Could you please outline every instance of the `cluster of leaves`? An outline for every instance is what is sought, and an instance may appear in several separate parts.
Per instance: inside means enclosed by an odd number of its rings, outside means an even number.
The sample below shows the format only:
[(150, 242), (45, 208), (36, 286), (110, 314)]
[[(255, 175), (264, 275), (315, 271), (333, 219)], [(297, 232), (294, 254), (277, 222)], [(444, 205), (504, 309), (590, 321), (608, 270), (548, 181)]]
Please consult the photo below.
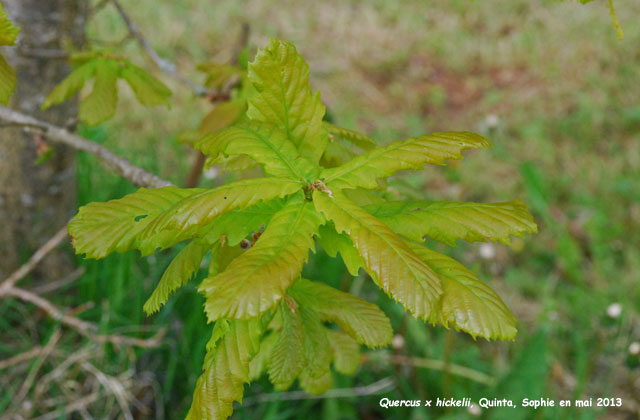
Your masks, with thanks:
[(100, 259), (110, 253), (138, 249), (144, 256), (187, 240), (186, 245), (169, 266), (143, 309), (149, 313), (157, 312), (173, 292), (188, 282), (206, 260), (209, 264), (208, 275), (197, 288), (206, 298), (204, 311), (214, 324), (201, 376), (198, 381), (188, 419), (224, 419), (231, 415), (233, 402), (242, 400), (244, 384), (266, 372), (277, 389), (286, 389), (296, 380), (306, 392), (322, 393), (332, 385), (331, 365), (339, 372), (351, 373), (357, 369), (359, 345), (373, 347), (386, 346), (393, 336), (389, 320), (377, 306), (320, 282), (301, 278), (301, 270), (318, 242), (331, 257), (340, 253), (349, 271), (356, 276), (363, 268), (375, 284), (417, 318), (455, 328), (488, 339), (513, 339), (516, 333), (515, 319), (495, 292), (457, 261), (424, 247), (426, 237), (454, 246), (457, 239), (469, 241), (495, 240), (508, 243), (510, 235), (521, 236), (537, 229), (525, 205), (517, 201), (487, 204), (457, 202), (385, 201), (384, 180), (399, 170), (420, 169), (425, 163), (444, 165), (447, 159), (461, 159), (463, 149), (490, 147), (487, 139), (469, 132), (440, 132), (396, 142), (379, 148), (365, 135), (323, 122), (325, 111), (318, 92), (312, 93), (308, 82), (309, 68), (292, 44), (274, 40), (250, 62), (241, 100), (247, 105), (228, 127), (214, 131), (191, 143), (214, 161), (227, 166), (241, 159), (260, 165), (265, 176), (237, 181), (212, 189), (144, 188), (123, 198), (82, 207), (68, 228), (77, 253)]
[[(198, 69), (206, 74), (205, 87), (214, 93), (220, 93), (222, 98), (217, 97), (211, 98), (213, 107), (203, 118), (197, 130), (186, 131), (180, 134), (179, 139), (182, 143), (187, 144), (193, 147), (203, 136), (227, 127), (237, 121), (245, 114), (251, 85), (247, 81), (246, 62), (235, 65), (216, 62), (209, 62), (198, 65)], [(236, 156), (229, 158), (220, 156), (208, 158), (205, 164), (206, 169), (216, 164), (223, 165), (227, 171), (240, 171), (248, 169), (254, 165), (252, 161), (242, 156)]]
[(119, 78), (124, 79), (130, 86), (139, 102), (146, 106), (151, 106), (164, 104), (168, 106), (168, 101), (172, 93), (167, 86), (152, 76), (145, 70), (135, 65), (124, 57), (116, 55), (108, 51), (95, 51), (83, 53), (74, 54), (71, 61), (75, 68), (68, 77), (55, 87), (42, 104), (42, 109), (45, 110), (54, 105), (62, 103), (76, 94), (89, 80), (94, 79), (93, 86), (91, 93), (81, 100), (79, 111), (79, 119), (90, 125), (95, 125), (110, 119), (115, 114), (118, 98), (118, 91), (117, 82)]
[[(14, 70), (9, 66), (4, 57), (0, 53), (0, 103), (7, 105), (10, 98), (15, 89), (16, 83), (16, 76)], [(14, 45), (20, 30), (11, 23), (1, 3), (0, 4), (0, 46), (5, 45)]]

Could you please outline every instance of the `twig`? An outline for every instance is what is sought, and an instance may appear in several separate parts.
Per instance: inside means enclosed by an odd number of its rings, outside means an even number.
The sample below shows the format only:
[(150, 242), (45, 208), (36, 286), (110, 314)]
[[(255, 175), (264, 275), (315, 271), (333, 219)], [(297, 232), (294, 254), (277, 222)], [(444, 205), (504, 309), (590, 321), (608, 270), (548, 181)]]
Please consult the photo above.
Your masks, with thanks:
[(42, 346), (37, 346), (29, 350), (24, 352), (3, 360), (0, 360), (0, 371), (15, 365), (32, 359), (38, 356), (42, 353)]
[(23, 47), (22, 48), (18, 47), (18, 53), (25, 57), (35, 58), (54, 59), (68, 59), (71, 55), (68, 51), (57, 49), (31, 49)]
[(65, 277), (59, 280), (49, 283), (44, 284), (33, 289), (33, 292), (37, 294), (42, 294), (50, 292), (58, 289), (69, 284), (74, 282), (83, 275), (86, 271), (84, 267), (79, 267), (71, 273)]
[[(95, 402), (100, 398), (104, 398), (104, 394), (100, 392), (96, 392), (84, 397), (79, 399), (74, 402), (64, 406), (65, 413), (69, 414), (80, 410), (84, 409)], [(36, 418), (33, 420), (54, 420), (60, 418), (60, 411), (61, 410), (57, 409)]]
[(443, 361), (433, 359), (419, 358), (397, 355), (393, 355), (385, 358), (388, 363), (429, 369), (449, 372), (450, 374), (469, 379), (479, 383), (485, 384), (491, 386), (495, 385), (496, 379), (493, 377), (484, 373), (459, 365), (447, 363)]
[(127, 345), (145, 348), (150, 348), (157, 347), (160, 343), (166, 331), (162, 328), (153, 336), (147, 339), (141, 339), (118, 335), (111, 335), (107, 334), (103, 335), (97, 334), (98, 328), (96, 324), (67, 315), (48, 300), (26, 290), (14, 287), (6, 290), (6, 295), (12, 296), (33, 304), (46, 312), (54, 319), (74, 329), (80, 334), (97, 343), (110, 343), (118, 346)]
[(133, 420), (133, 416), (129, 408), (128, 400), (133, 399), (129, 393), (127, 393), (125, 388), (117, 379), (106, 374), (87, 361), (81, 362), (81, 367), (95, 376), (99, 383), (109, 392), (113, 394), (124, 416), (125, 420)]
[(311, 400), (312, 399), (346, 398), (380, 394), (387, 392), (395, 388), (395, 383), (392, 378), (388, 377), (368, 385), (351, 388), (340, 388), (332, 389), (321, 395), (312, 395), (302, 391), (298, 391), (262, 394), (252, 397), (245, 398), (242, 405), (243, 407), (271, 401)]
[(58, 246), (64, 239), (68, 237), (67, 230), (67, 224), (51, 238), (31, 256), (29, 260), (0, 284), (0, 297), (7, 293), (15, 284), (31, 272), (36, 266), (47, 254)]
[(140, 45), (155, 63), (161, 71), (188, 86), (197, 96), (207, 96), (209, 93), (206, 88), (189, 80), (177, 72), (175, 64), (159, 56), (143, 35), (135, 23), (131, 20), (122, 7), (118, 0), (111, 0), (127, 27), (132, 36), (137, 40)]
[[(200, 180), (206, 160), (205, 154), (198, 150), (196, 152), (196, 159), (192, 165), (191, 170), (186, 180), (185, 185), (186, 188), (192, 188), (197, 186)], [(242, 24), (240, 35), (237, 42), (234, 47), (229, 62), (232, 65), (237, 65), (241, 52), (247, 45), (249, 40), (250, 30), (250, 25), (246, 22)], [(239, 78), (231, 78), (225, 85), (217, 95), (208, 97), (210, 101), (214, 102), (221, 97), (230, 96), (231, 89), (237, 85), (240, 80)]]
[(13, 398), (14, 404), (19, 406), (26, 396), (30, 389), (40, 368), (57, 343), (61, 336), (60, 329), (56, 329), (50, 338), (48, 342), (41, 352), (35, 366), (31, 370), (17, 393)]
[(50, 140), (59, 143), (68, 145), (76, 149), (90, 153), (96, 156), (102, 164), (111, 169), (137, 186), (156, 188), (173, 185), (171, 183), (130, 163), (128, 159), (119, 156), (100, 145), (68, 131), (67, 130), (5, 107), (0, 106), (0, 119), (19, 125), (29, 127), (36, 127), (44, 132), (45, 136)]

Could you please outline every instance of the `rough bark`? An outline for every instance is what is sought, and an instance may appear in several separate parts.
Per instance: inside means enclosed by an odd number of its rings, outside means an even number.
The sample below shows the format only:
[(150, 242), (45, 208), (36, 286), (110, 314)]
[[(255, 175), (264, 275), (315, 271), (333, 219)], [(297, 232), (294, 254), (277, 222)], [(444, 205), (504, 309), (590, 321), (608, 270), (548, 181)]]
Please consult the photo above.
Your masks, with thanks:
[[(56, 147), (53, 157), (45, 163), (36, 166), (37, 146), (41, 139), (18, 128), (2, 127), (0, 131), (0, 256), (0, 279), (6, 277), (67, 222), (72, 215), (75, 207), (75, 171), (73, 150), (66, 147)], [(10, 19), (21, 29), (17, 47), (6, 48), (3, 52), (15, 70), (18, 78), (17, 89), (9, 103), (12, 108), (58, 125), (65, 125), (76, 113), (75, 105), (62, 105), (45, 112), (40, 111), (40, 104), (49, 91), (68, 74), (69, 68), (66, 60), (56, 59), (57, 53), (68, 47), (81, 45), (84, 40), (84, 29), (88, 8), (87, 0), (2, 0)], [(62, 251), (48, 256), (33, 275), (43, 280), (59, 278), (69, 272), (71, 265), (70, 257)]]

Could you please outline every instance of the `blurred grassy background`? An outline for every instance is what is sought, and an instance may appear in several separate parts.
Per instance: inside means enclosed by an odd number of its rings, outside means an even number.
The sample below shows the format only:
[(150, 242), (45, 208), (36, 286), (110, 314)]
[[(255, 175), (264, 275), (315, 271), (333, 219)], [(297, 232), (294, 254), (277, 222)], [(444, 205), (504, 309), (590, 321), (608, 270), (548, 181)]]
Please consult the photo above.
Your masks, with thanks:
[[(223, 0), (121, 1), (160, 55), (177, 63), (180, 71), (195, 80), (204, 77), (193, 70), (199, 61), (228, 61), (244, 21), (251, 27), (250, 46), (263, 47), (271, 36), (294, 42), (310, 64), (312, 86), (322, 92), (323, 100), (337, 124), (366, 132), (381, 143), (438, 130), (473, 130), (489, 136), (495, 148), (468, 154), (463, 161), (403, 176), (402, 181), (422, 191), (427, 199), (486, 201), (521, 199), (530, 205), (541, 232), (511, 245), (461, 243), (453, 250), (433, 244), (436, 248), (458, 258), (496, 289), (518, 319), (519, 336), (515, 342), (488, 342), (413, 320), (365, 279), (347, 277), (342, 262), (318, 253), (305, 270), (306, 274), (379, 303), (391, 319), (398, 336), (390, 349), (369, 353), (355, 377), (336, 376), (336, 387), (353, 388), (391, 377), (396, 385), (383, 394), (364, 397), (258, 403), (251, 397), (272, 391), (266, 379), (250, 385), (244, 394), (250, 404), (236, 408), (235, 419), (354, 419), (358, 418), (463, 419), (471, 418), (502, 419), (640, 419), (640, 363), (629, 347), (640, 340), (640, 97), (640, 2), (617, 2), (617, 10), (626, 38), (619, 42), (604, 2), (589, 3), (515, 0), (495, 4), (462, 0), (429, 4), (419, 0), (323, 1)], [(135, 375), (150, 374), (157, 402), (167, 418), (180, 418), (188, 407), (210, 333), (193, 283), (175, 295), (158, 315), (147, 319), (141, 308), (177, 249), (143, 258), (133, 253), (112, 256), (102, 261), (77, 261), (87, 272), (55, 300), (62, 304), (97, 303), (82, 316), (100, 322), (105, 331), (118, 331), (142, 324), (151, 329), (168, 325), (169, 334), (164, 347), (131, 355), (108, 349), (101, 354), (101, 369), (114, 375), (128, 369)], [(141, 108), (124, 88), (116, 119), (96, 129), (82, 129), (82, 134), (181, 185), (195, 156), (175, 139), (179, 132), (195, 128), (209, 108), (205, 100), (194, 100), (190, 91), (159, 74), (175, 91), (171, 110)], [(616, 409), (489, 410), (479, 414), (463, 409), (382, 409), (377, 403), (382, 396), (409, 400), (442, 397), (555, 398), (623, 397), (624, 407)], [(78, 205), (120, 197), (134, 188), (100, 167), (91, 156), (78, 156)], [(121, 40), (127, 30), (113, 9), (107, 7), (93, 18), (87, 31), (96, 42)], [(440, 369), (420, 368), (420, 361), (403, 356), (454, 363), (490, 376), (495, 383), (487, 384)], [(139, 64), (153, 67), (132, 41), (124, 49)], [(15, 388), (0, 390), (0, 412), (11, 400)], [(9, 319), (15, 306), (5, 302), (0, 305), (0, 319)], [(39, 325), (43, 345), (57, 324)], [(209, 187), (223, 181), (204, 178), (202, 184)], [(398, 196), (405, 194), (398, 182)]]

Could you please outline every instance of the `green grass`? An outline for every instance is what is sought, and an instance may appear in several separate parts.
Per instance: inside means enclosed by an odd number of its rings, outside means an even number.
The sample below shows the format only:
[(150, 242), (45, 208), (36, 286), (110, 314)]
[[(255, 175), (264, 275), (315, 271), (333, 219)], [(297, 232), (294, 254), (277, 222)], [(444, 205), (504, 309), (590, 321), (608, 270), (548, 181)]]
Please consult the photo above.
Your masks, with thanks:
[[(350, 388), (393, 376), (397, 386), (383, 396), (398, 399), (430, 399), (439, 397), (570, 398), (617, 396), (638, 405), (638, 363), (626, 353), (631, 342), (640, 340), (640, 263), (637, 254), (640, 244), (640, 84), (638, 3), (615, 3), (627, 39), (618, 42), (604, 3), (510, 1), (497, 6), (488, 3), (459, 1), (428, 5), (422, 1), (300, 2), (279, 6), (269, 0), (253, 1), (250, 8), (231, 1), (182, 0), (173, 2), (128, 4), (131, 14), (160, 54), (178, 63), (181, 72), (195, 78), (195, 62), (227, 59), (243, 20), (251, 24), (251, 46), (262, 47), (270, 35), (294, 41), (310, 63), (312, 85), (320, 90), (336, 123), (365, 131), (381, 143), (435, 130), (462, 129), (479, 131), (492, 138), (494, 149), (473, 153), (445, 168), (427, 168), (420, 176), (403, 179), (430, 199), (497, 201), (518, 198), (530, 204), (541, 232), (510, 247), (492, 243), (493, 256), (483, 259), (478, 245), (461, 244), (450, 252), (495, 287), (519, 320), (516, 342), (489, 343), (411, 319), (366, 279), (345, 277), (342, 261), (330, 259), (321, 251), (313, 257), (304, 273), (381, 304), (405, 345), (373, 353), (354, 377), (336, 376), (336, 387)], [(108, 349), (101, 366), (114, 374), (129, 368), (152, 372), (160, 385), (167, 418), (180, 418), (188, 407), (210, 332), (202, 311), (202, 300), (192, 284), (176, 294), (159, 314), (146, 318), (141, 308), (176, 249), (143, 258), (133, 252), (97, 261), (77, 260), (87, 270), (79, 281), (57, 299), (73, 306), (92, 300), (96, 305), (82, 316), (100, 323), (104, 331), (139, 325), (169, 328), (165, 345), (153, 351), (139, 351), (129, 360), (115, 349)], [(172, 81), (162, 78), (176, 91), (172, 109), (143, 109), (125, 92), (116, 118), (102, 128), (81, 130), (83, 134), (130, 158), (134, 162), (181, 185), (193, 156), (175, 140), (178, 132), (194, 128), (209, 106)], [(382, 409), (376, 395), (356, 398), (272, 402), (236, 408), (236, 419), (356, 419), (361, 418), (472, 419), (466, 409)], [(78, 156), (78, 204), (115, 198), (134, 190), (131, 185), (99, 167), (93, 157)], [(522, 410), (489, 410), (482, 418), (553, 419), (631, 418), (630, 410), (548, 409)], [(451, 361), (497, 378), (494, 388), (436, 370), (390, 365), (383, 360), (390, 354)], [(125, 31), (113, 10), (107, 8), (94, 18), (88, 31), (92, 38), (120, 39)], [(0, 302), (0, 320), (7, 328), (18, 321), (17, 302), (4, 300)], [(246, 398), (273, 391), (264, 378), (246, 388)], [(140, 64), (149, 64), (133, 42), (124, 48)], [(622, 304), (621, 318), (612, 319), (605, 314), (611, 303)], [(0, 411), (10, 401), (15, 389), (0, 390)], [(21, 332), (8, 333), (9, 340), (28, 340)], [(400, 195), (409, 191), (399, 182), (393, 184)], [(220, 180), (203, 180), (206, 187)]]

